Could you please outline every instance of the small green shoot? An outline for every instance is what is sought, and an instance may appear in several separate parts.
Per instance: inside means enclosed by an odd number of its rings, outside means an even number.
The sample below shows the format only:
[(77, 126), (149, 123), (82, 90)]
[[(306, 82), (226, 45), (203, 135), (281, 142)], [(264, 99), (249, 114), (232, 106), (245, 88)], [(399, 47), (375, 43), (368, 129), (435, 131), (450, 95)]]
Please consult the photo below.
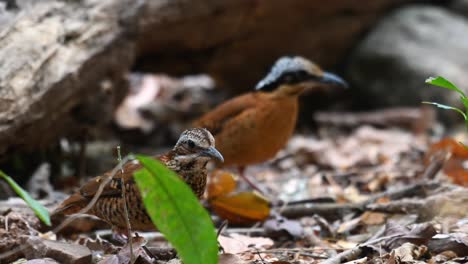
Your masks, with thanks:
[(22, 188), (10, 177), (0, 170), (0, 178), (3, 178), (12, 188), (17, 194), (19, 196), (23, 199), (34, 212), (39, 219), (44, 223), (49, 226), (51, 225), (51, 222), (49, 213), (45, 207), (35, 200)]
[(465, 108), (465, 112), (459, 108), (433, 102), (421, 102), (427, 104), (431, 104), (443, 109), (451, 110), (455, 111), (459, 113), (463, 116), (465, 122), (465, 126), (466, 126), (468, 130), (468, 99), (464, 92), (457, 87), (453, 84), (444, 78), (439, 76), (440, 77), (432, 77), (428, 78), (425, 82), (429, 84), (448, 89), (452, 90), (458, 93), (459, 93), (461, 102), (462, 102)]
[(218, 263), (218, 248), (216, 234), (214, 226), (208, 213), (201, 205), (192, 191), (176, 174), (167, 168), (161, 163), (149, 157), (143, 156), (136, 156), (144, 168), (134, 174), (134, 178), (141, 193), (145, 207), (153, 222), (158, 229), (175, 248), (182, 259), (183, 263), (190, 264), (214, 264)]

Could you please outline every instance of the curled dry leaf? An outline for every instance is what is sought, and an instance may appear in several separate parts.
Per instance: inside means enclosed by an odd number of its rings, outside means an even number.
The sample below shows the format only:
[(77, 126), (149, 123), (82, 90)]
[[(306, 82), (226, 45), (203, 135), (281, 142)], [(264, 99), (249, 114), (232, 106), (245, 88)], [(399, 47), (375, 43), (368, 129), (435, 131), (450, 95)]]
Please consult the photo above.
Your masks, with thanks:
[(404, 243), (404, 244), (397, 248), (392, 251), (392, 254), (394, 254), (395, 258), (401, 262), (397, 262), (399, 263), (405, 263), (412, 262), (412, 261), (420, 259), (427, 251), (427, 247), (423, 245), (419, 246), (415, 245), (411, 243)]
[(211, 201), (211, 206), (214, 212), (222, 218), (227, 219), (230, 223), (239, 224), (248, 224), (260, 221), (264, 221), (270, 215), (270, 206), (268, 201), (261, 195), (255, 192), (243, 192), (227, 196), (221, 196)]
[[(130, 263), (131, 257), (130, 249), (130, 245), (128, 242), (116, 255), (112, 255), (108, 256), (99, 262), (99, 264), (109, 264)], [(144, 259), (150, 263), (151, 259), (151, 258), (146, 252), (143, 248), (143, 247), (146, 243), (145, 239), (141, 237), (136, 237), (138, 238), (133, 238), (133, 253), (135, 257), (136, 258), (140, 257)]]
[(388, 222), (383, 236), (389, 236), (389, 238), (385, 241), (385, 245), (390, 249), (394, 249), (408, 242), (417, 245), (423, 245), (427, 244), (430, 239), (437, 233), (433, 225), (429, 223), (425, 223), (414, 225), (411, 230), (403, 226), (396, 224), (392, 222)]
[(210, 182), (208, 185), (207, 189), (208, 199), (213, 199), (217, 197), (222, 195), (226, 195), (234, 191), (237, 186), (237, 184), (235, 178), (233, 174), (229, 172), (221, 170), (217, 170), (210, 174)]
[(468, 250), (468, 234), (464, 233), (452, 233), (448, 234), (437, 234), (429, 241), (428, 246), (431, 252), (436, 253), (440, 253), (446, 251), (450, 251), (454, 252), (459, 256), (463, 256), (467, 254)]
[(428, 152), (429, 155), (433, 154), (441, 150), (449, 151), (454, 157), (459, 158), (468, 159), (468, 150), (459, 142), (452, 138), (445, 138), (431, 145)]
[(443, 170), (446, 175), (451, 178), (454, 183), (465, 186), (468, 186), (468, 172), (465, 168), (464, 164), (468, 159), (468, 149), (459, 142), (452, 138), (445, 138), (431, 145), (425, 159), (427, 163), (431, 158), (434, 155), (441, 151), (445, 151), (451, 153), (451, 157), (444, 165)]

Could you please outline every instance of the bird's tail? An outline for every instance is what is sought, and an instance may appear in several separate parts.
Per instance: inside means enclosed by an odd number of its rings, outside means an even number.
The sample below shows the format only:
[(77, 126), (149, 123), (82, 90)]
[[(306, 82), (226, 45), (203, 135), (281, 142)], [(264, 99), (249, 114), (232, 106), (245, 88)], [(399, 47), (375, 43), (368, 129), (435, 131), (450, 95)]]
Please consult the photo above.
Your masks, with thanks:
[(64, 201), (56, 208), (52, 214), (53, 215), (68, 215), (77, 213), (87, 205), (88, 201), (88, 200), (79, 193), (72, 194), (69, 198)]

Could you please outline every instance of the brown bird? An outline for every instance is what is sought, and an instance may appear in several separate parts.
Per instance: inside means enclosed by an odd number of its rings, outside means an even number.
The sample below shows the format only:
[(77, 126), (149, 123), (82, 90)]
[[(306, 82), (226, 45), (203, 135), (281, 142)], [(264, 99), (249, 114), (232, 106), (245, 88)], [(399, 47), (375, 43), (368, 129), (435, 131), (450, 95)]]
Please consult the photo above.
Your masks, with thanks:
[[(238, 96), (223, 103), (194, 122), (195, 126), (204, 127), (214, 135), (217, 143), (217, 147), (224, 156), (223, 166), (238, 166), (241, 172), (241, 176), (245, 178), (243, 174), (244, 167), (248, 165), (263, 162), (272, 158), (284, 147), (294, 130), (298, 114), (298, 97), (305, 90), (327, 85), (335, 85), (347, 87), (346, 82), (336, 75), (324, 71), (314, 63), (302, 57), (283, 57), (278, 59), (267, 76), (255, 86), (257, 91)], [(251, 185), (250, 181), (246, 179)]]
[[(104, 220), (110, 224), (116, 229), (125, 234), (126, 224), (124, 212), (124, 201), (122, 193), (122, 179), (125, 183), (125, 193), (129, 219), (133, 230), (146, 231), (155, 229), (153, 224), (144, 207), (139, 191), (133, 178), (133, 173), (143, 167), (136, 161), (126, 163), (123, 167), (123, 173), (119, 170), (105, 187), (97, 201), (87, 213), (98, 217)], [(191, 188), (197, 197), (201, 198), (205, 190), (206, 185), (207, 173), (206, 164), (212, 159), (222, 162), (224, 158), (215, 147), (215, 140), (212, 135), (208, 130), (200, 128), (193, 128), (183, 132), (172, 150), (163, 155), (155, 157), (180, 176)], [(107, 172), (102, 176), (95, 177), (87, 182), (79, 191), (72, 195), (67, 199), (55, 210), (54, 214), (62, 214), (67, 215), (79, 212), (82, 209), (87, 206), (96, 193), (102, 181), (111, 176), (111, 172)]]

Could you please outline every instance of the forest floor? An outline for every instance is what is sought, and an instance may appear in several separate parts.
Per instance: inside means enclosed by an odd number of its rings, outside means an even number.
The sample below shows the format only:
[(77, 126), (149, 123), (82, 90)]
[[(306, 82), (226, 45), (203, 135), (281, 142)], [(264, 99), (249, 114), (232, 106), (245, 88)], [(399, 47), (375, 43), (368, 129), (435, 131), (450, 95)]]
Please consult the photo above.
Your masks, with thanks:
[[(347, 113), (349, 122), (345, 123), (335, 118), (333, 113), (318, 114), (319, 126), (315, 134), (296, 134), (274, 160), (267, 163), (249, 167), (245, 173), (263, 193), (255, 192), (237, 175), (236, 170), (214, 171), (211, 176), (204, 205), (208, 208), (219, 231), (220, 263), (468, 263), (468, 175), (465, 169), (468, 153), (455, 139), (439, 139), (411, 125), (420, 121), (409, 115), (399, 115), (398, 122), (393, 122), (395, 109), (364, 114)], [(106, 223), (88, 216), (77, 218), (57, 233), (41, 225), (19, 197), (0, 202), (0, 263), (56, 263), (56, 259), (70, 263), (129, 263), (130, 249), (114, 240)], [(133, 252), (138, 258), (138, 263), (151, 263), (157, 259), (158, 263), (179, 263), (175, 253), (159, 232), (139, 233), (140, 238), (134, 239)], [(47, 186), (49, 196), (39, 201), (51, 210), (65, 197), (64, 191), (41, 181), (47, 169), (42, 168), (35, 173), (36, 185)], [(424, 111), (416, 108), (410, 111)], [(33, 194), (35, 188), (28, 188)]]

